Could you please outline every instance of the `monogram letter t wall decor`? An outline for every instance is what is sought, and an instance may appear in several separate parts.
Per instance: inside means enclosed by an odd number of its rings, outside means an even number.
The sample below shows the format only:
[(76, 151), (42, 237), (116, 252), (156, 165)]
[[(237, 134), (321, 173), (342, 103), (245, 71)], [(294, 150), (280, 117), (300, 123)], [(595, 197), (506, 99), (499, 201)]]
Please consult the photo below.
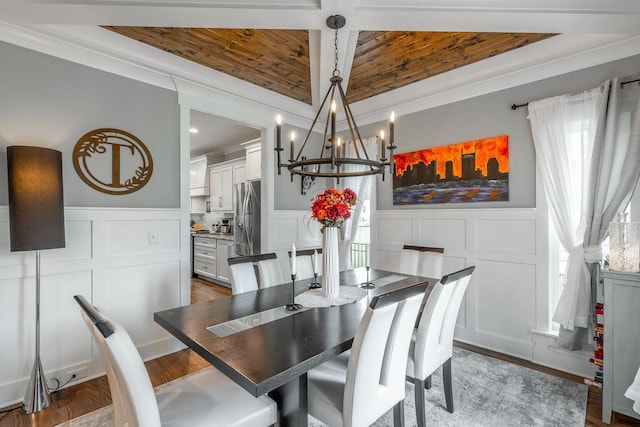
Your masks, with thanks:
[(152, 157), (146, 146), (135, 136), (125, 131), (116, 129), (103, 128), (89, 132), (80, 138), (74, 147), (73, 156), (73, 162), (76, 172), (87, 185), (103, 193), (119, 195), (132, 193), (142, 188), (150, 179), (153, 169)]

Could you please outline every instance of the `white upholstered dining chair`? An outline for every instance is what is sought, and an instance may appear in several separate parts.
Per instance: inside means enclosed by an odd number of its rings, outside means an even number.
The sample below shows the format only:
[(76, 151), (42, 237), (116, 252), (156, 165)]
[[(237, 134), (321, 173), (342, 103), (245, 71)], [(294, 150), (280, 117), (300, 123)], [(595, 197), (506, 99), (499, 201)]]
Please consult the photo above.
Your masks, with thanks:
[(241, 257), (233, 257), (228, 259), (228, 263), (231, 271), (230, 275), (233, 295), (245, 292), (254, 291), (260, 288), (264, 288), (279, 285), (287, 282), (283, 276), (275, 253), (267, 253)]
[(400, 273), (423, 276), (425, 277), (438, 278), (442, 277), (442, 273), (444, 258), (444, 248), (410, 245), (404, 245), (400, 255), (397, 271)]
[(431, 387), (431, 376), (441, 365), (443, 369), (443, 380), (447, 410), (452, 413), (454, 410), (453, 401), (451, 361), (453, 353), (453, 340), (456, 322), (461, 303), (465, 293), (475, 266), (471, 266), (454, 273), (444, 276), (434, 287), (428, 297), (422, 312), (418, 327), (414, 334), (412, 339), (406, 371), (406, 376), (415, 383), (415, 402), (418, 427), (424, 427), (426, 422), (425, 415), (425, 399), (424, 389)]
[(352, 349), (309, 371), (307, 376), (309, 414), (332, 427), (337, 426), (368, 426), (393, 408), (395, 426), (402, 425), (404, 421), (405, 373), (412, 330), (422, 301), (427, 284), (420, 285), (391, 292), (373, 298), (360, 323), (353, 341)]
[(188, 427), (239, 426), (253, 427), (274, 425), (277, 420), (277, 406), (267, 395), (256, 398), (214, 367), (207, 368), (169, 383), (155, 393), (144, 364), (134, 344), (125, 330), (94, 307), (83, 296), (77, 295), (73, 297), (82, 309), (82, 316), (97, 344), (105, 365), (113, 402), (115, 423), (116, 427), (141, 427), (180, 426)]
[(419, 260), (419, 256), (420, 252), (416, 250), (403, 248), (401, 251), (396, 271), (399, 273), (413, 275), (417, 275)]
[(259, 280), (259, 288), (265, 288), (279, 285), (288, 282), (284, 278), (277, 257), (275, 253), (260, 255), (262, 258), (256, 262), (258, 268)]
[[(296, 262), (297, 280), (302, 280), (312, 278), (314, 277), (313, 268), (313, 256), (314, 250), (317, 252), (317, 272), (318, 276), (322, 276), (322, 248), (317, 249), (301, 249), (297, 250)], [(291, 251), (289, 251), (289, 257), (291, 257)]]
[(252, 257), (236, 257), (227, 259), (230, 270), (230, 276), (232, 291), (233, 295), (257, 290), (259, 288), (253, 261)]

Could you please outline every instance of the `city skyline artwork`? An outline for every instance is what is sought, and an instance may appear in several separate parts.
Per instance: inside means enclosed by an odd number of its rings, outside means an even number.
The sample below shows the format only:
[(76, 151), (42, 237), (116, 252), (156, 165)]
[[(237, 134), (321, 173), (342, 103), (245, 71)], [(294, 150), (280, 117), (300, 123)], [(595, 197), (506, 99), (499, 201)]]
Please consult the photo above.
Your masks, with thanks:
[(395, 173), (393, 177), (393, 205), (399, 205), (509, 201), (509, 185), (508, 135), (501, 135), (493, 137), (470, 141), (394, 155)]

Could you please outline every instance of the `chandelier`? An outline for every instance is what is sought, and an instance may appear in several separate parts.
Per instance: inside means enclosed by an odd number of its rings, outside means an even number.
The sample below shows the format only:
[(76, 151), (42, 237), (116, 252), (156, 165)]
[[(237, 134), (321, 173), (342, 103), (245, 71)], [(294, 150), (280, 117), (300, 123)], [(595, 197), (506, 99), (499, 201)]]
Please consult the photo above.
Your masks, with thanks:
[[(282, 149), (281, 132), (282, 120), (279, 114), (276, 120), (276, 147), (279, 176), (282, 168), (286, 167), (291, 174), (292, 180), (294, 174), (302, 176), (302, 193), (316, 177), (338, 178), (381, 174), (384, 180), (385, 169), (388, 165), (392, 173), (393, 171), (394, 130), (394, 113), (391, 113), (388, 144), (385, 148), (384, 130), (377, 137), (380, 148), (380, 159), (376, 160), (366, 149), (342, 87), (342, 78), (338, 69), (338, 29), (344, 27), (346, 20), (342, 15), (331, 15), (326, 22), (328, 27), (335, 30), (334, 45), (334, 69), (330, 81), (330, 86), (324, 98), (300, 148), (296, 153), (295, 144), (295, 133), (291, 132), (289, 163), (282, 163), (281, 156)], [(318, 148), (318, 157), (310, 158), (302, 154), (317, 123), (322, 111), (326, 111), (326, 117), (322, 142)], [(339, 104), (341, 104), (348, 127), (348, 139), (336, 135), (336, 114)], [(353, 144), (351, 151), (346, 149), (347, 144)], [(386, 158), (385, 149), (389, 149), (389, 159)], [(325, 110), (327, 103), (330, 107)]]

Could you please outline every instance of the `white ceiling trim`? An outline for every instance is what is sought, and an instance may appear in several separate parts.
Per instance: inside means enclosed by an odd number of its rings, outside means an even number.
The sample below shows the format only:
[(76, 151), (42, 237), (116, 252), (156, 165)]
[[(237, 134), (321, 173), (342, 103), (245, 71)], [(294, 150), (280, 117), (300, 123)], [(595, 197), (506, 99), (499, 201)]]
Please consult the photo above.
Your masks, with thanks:
[(587, 14), (579, 12), (571, 13), (518, 13), (510, 11), (503, 12), (453, 11), (404, 11), (392, 10), (383, 14), (379, 11), (362, 11), (354, 15), (354, 27), (366, 30), (415, 31), (451, 31), (474, 32), (523, 32), (546, 33), (585, 33), (636, 34), (640, 33), (640, 16), (637, 12), (616, 14)]
[[(0, 22), (0, 40), (85, 65), (172, 90), (176, 90), (173, 77), (193, 83), (193, 87), (207, 88), (220, 96), (224, 95), (253, 104), (257, 104), (272, 111), (280, 111), (291, 117), (292, 121), (302, 126), (308, 126), (316, 111), (310, 106), (219, 72), (207, 68), (101, 28), (93, 26), (33, 25), (21, 26)], [(519, 85), (625, 57), (640, 54), (640, 36), (602, 35), (583, 34), (579, 35), (560, 35), (493, 58), (350, 105), (360, 125), (387, 119), (390, 108), (399, 114), (405, 114)], [(315, 82), (328, 80), (330, 73), (325, 74), (314, 62), (319, 62), (312, 53), (312, 75)], [(320, 60), (333, 71), (333, 31), (325, 27), (323, 32), (331, 34), (330, 55), (323, 54)], [(338, 36), (346, 55), (355, 50), (355, 39), (342, 34)], [(319, 70), (314, 77), (314, 68)], [(326, 90), (319, 95), (324, 96)]]
[(394, 2), (375, 0), (312, 1), (199, 2), (187, 1), (76, 1), (72, 3), (62, 3), (51, 0), (29, 1), (5, 0), (0, 3), (0, 17), (6, 22), (34, 24), (114, 25), (289, 29), (324, 29), (326, 16), (336, 13), (343, 14), (353, 29), (433, 31), (474, 31), (592, 33), (621, 33), (638, 34), (640, 30), (640, 2), (633, 0), (537, 0), (534, 4), (504, 0), (400, 0)]

